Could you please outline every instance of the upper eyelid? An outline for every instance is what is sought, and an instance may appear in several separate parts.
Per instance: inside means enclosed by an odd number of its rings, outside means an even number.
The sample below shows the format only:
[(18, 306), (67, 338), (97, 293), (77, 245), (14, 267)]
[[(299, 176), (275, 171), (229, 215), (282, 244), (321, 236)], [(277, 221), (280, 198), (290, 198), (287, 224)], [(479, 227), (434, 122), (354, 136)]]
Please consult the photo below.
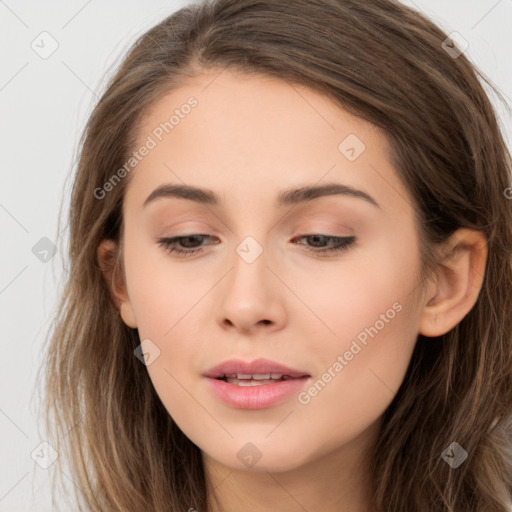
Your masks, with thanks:
[[(320, 224), (320, 226), (311, 228), (314, 229), (330, 229), (322, 227), (325, 224), (330, 225), (336, 229), (343, 228), (352, 231), (351, 225), (358, 219), (353, 217), (351, 213), (346, 220), (347, 214), (333, 213), (332, 211), (314, 210), (311, 212), (295, 211), (280, 218), (277, 222), (273, 224), (274, 227), (279, 224), (284, 224), (296, 231), (301, 224), (306, 223)], [(211, 229), (211, 218), (203, 212), (198, 214), (191, 212), (176, 215), (182, 218), (177, 222), (167, 225), (167, 222), (163, 225), (165, 229), (188, 229), (187, 223), (194, 224), (190, 229), (195, 230), (202, 230), (202, 227), (197, 227), (198, 224), (209, 226), (204, 229)], [(220, 220), (218, 216), (214, 215), (216, 220), (213, 222), (219, 221), (229, 232), (233, 233), (232, 229), (226, 225), (224, 221)], [(154, 222), (159, 223), (159, 218), (155, 217)], [(186, 224), (183, 228), (181, 224)], [(301, 216), (302, 220), (297, 219)]]
[[(347, 224), (331, 220), (309, 219), (306, 221), (308, 225), (304, 228), (301, 228), (299, 223), (296, 222), (290, 223), (288, 230), (290, 231), (311, 234), (319, 234), (333, 236), (350, 236), (354, 233), (354, 228)], [(217, 236), (209, 233), (209, 232), (218, 230), (209, 226), (205, 227), (192, 226), (190, 227), (186, 226), (180, 227), (181, 222), (173, 225), (165, 227), (162, 231), (175, 231), (179, 232), (183, 229), (186, 232), (182, 234), (175, 234), (169, 235), (169, 237), (198, 235)], [(347, 233), (333, 233), (341, 229)], [(233, 234), (233, 230), (229, 229), (230, 233)], [(186, 223), (190, 221), (182, 221)]]

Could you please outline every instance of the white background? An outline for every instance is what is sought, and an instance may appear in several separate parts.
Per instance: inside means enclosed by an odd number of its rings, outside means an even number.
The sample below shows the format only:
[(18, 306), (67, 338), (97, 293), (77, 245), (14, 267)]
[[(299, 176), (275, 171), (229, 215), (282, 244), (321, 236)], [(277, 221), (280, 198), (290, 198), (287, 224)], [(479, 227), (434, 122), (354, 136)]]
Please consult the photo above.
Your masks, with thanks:
[[(41, 469), (29, 456), (45, 437), (37, 412), (36, 373), (40, 364), (44, 338), (57, 296), (57, 284), (61, 279), (62, 256), (61, 251), (47, 263), (42, 262), (32, 253), (32, 247), (43, 237), (48, 237), (60, 248), (65, 247), (67, 231), (57, 238), (57, 221), (61, 200), (65, 198), (61, 215), (66, 216), (69, 196), (70, 177), (74, 169), (78, 140), (88, 115), (101, 92), (105, 77), (119, 61), (136, 37), (188, 2), (153, 0), (99, 2), (90, 0), (55, 2), (0, 0), (0, 43), (2, 50), (2, 64), (0, 70), (0, 162), (1, 172), (0, 205), (1, 244), (0, 259), (0, 325), (1, 331), (0, 386), (0, 512), (40, 512), (52, 510), (49, 491), (49, 470)], [(512, 106), (512, 60), (510, 54), (512, 43), (512, 0), (417, 0), (403, 2), (421, 10), (448, 32), (457, 31), (469, 42), (466, 53), (502, 91)], [(42, 59), (30, 46), (42, 31), (48, 31), (58, 43), (58, 48), (48, 59)], [(510, 141), (511, 118), (500, 109), (501, 121)]]

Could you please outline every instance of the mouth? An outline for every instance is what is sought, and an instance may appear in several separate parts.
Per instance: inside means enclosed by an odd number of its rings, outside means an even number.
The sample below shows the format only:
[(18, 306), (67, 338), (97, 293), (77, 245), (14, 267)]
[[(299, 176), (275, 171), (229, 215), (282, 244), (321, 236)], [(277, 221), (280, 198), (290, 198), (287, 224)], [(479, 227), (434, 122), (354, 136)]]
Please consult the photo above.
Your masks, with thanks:
[(225, 404), (231, 407), (239, 409), (265, 409), (281, 404), (303, 389), (310, 380), (312, 375), (304, 371), (298, 370), (267, 359), (259, 359), (252, 362), (245, 362), (241, 360), (230, 360), (219, 364), (203, 374), (206, 378), (214, 395)]
[(268, 381), (285, 380), (293, 378), (298, 378), (306, 376), (310, 376), (307, 372), (289, 367), (278, 362), (263, 358), (248, 362), (238, 359), (233, 359), (222, 362), (206, 371), (203, 376), (214, 379), (221, 379), (234, 384), (237, 384), (242, 381), (246, 383), (250, 381), (260, 385)]

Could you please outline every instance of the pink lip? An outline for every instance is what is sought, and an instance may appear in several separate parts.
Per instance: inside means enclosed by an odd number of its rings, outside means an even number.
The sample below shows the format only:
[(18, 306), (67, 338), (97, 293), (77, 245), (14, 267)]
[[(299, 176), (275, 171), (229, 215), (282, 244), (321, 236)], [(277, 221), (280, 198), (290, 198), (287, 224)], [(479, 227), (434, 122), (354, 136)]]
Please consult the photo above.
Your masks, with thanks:
[(219, 379), (206, 378), (214, 394), (222, 401), (229, 406), (240, 409), (262, 409), (277, 405), (283, 402), (292, 395), (299, 392), (311, 378), (307, 376), (287, 380), (247, 387), (241, 387), (231, 384)]
[(259, 374), (276, 373), (296, 378), (310, 375), (307, 372), (287, 367), (274, 361), (262, 358), (250, 362), (246, 362), (239, 359), (233, 359), (225, 361), (211, 368), (203, 374), (206, 377), (215, 379), (227, 374)]
[[(310, 375), (306, 372), (288, 367), (267, 359), (262, 358), (251, 362), (246, 362), (236, 359), (225, 361), (212, 368), (203, 374), (207, 379), (213, 393), (222, 401), (231, 407), (243, 409), (262, 409), (280, 404), (290, 396), (300, 391), (310, 379)], [(230, 384), (218, 378), (224, 375), (239, 374), (261, 374), (276, 373), (292, 377), (291, 379), (253, 386), (242, 387), (235, 384)]]

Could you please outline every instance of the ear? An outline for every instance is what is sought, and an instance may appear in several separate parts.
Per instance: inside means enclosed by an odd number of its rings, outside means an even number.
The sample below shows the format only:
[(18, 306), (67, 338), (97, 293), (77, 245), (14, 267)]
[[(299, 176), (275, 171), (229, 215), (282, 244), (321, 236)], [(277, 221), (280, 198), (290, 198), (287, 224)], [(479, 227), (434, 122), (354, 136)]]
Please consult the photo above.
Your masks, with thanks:
[(472, 308), (476, 302), (483, 282), (487, 258), (487, 241), (483, 232), (462, 228), (452, 235), (445, 244), (443, 252), (444, 257), (436, 269), (434, 279), (425, 298), (425, 303), (420, 320), (419, 333), (428, 337), (435, 337), (446, 333), (458, 324)]
[(113, 301), (117, 309), (120, 310), (120, 314), (125, 324), (132, 328), (136, 328), (137, 324), (135, 316), (127, 291), (126, 284), (119, 267), (119, 248), (117, 243), (112, 240), (105, 239), (99, 245), (97, 251), (97, 256), (100, 267)]

